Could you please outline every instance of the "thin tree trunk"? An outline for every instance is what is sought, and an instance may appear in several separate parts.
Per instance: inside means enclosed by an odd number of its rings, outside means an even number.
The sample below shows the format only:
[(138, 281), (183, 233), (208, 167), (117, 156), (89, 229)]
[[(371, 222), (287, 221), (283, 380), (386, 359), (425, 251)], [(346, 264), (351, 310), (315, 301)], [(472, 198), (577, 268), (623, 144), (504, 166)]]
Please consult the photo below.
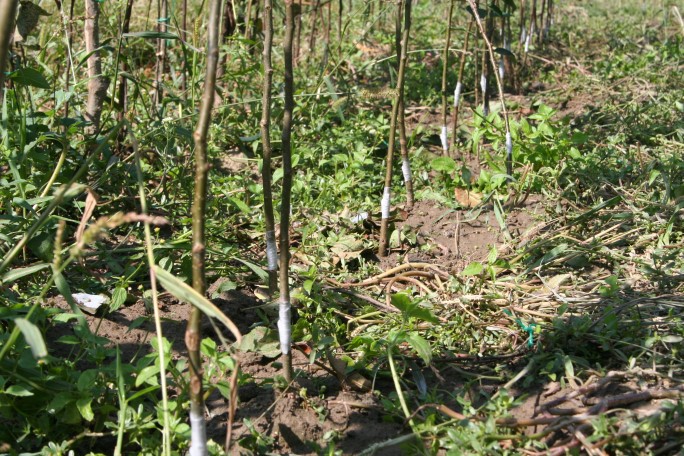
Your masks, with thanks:
[[(207, 54), (206, 70), (203, 93), (197, 125), (193, 135), (195, 143), (195, 185), (192, 210), (193, 245), (192, 250), (192, 269), (193, 287), (199, 294), (204, 295), (206, 290), (205, 271), (205, 253), (206, 249), (205, 228), (207, 181), (209, 165), (206, 154), (207, 148), (207, 140), (216, 86), (216, 75), (219, 53), (218, 49), (220, 12), (220, 0), (212, 0), (210, 4), (210, 12), (208, 25)], [(185, 335), (185, 341), (189, 356), (190, 386), (190, 405), (191, 441), (190, 456), (203, 456), (207, 454), (206, 439), (206, 426), (204, 418), (204, 404), (202, 382), (202, 371), (200, 351), (201, 333), (201, 311), (193, 306)]]
[(315, 49), (317, 26), (319, 9), (321, 0), (316, 0), (316, 2), (314, 5), (311, 18), (311, 22), (309, 40), (309, 52), (307, 56), (307, 62), (315, 53)]
[(455, 151), (457, 139), (458, 123), (460, 107), (460, 101), (462, 89), (462, 84), (467, 50), (474, 20), (470, 20), (468, 25), (460, 59), (457, 81), (454, 93), (454, 111), (452, 127), (452, 133), (453, 139), (452, 144)]
[(411, 0), (403, 0), (404, 10), (404, 27), (401, 46), (401, 55), (397, 80), (397, 92), (392, 108), (386, 165), (385, 183), (381, 205), (381, 224), (379, 250), (378, 254), (382, 257), (386, 256), (388, 252), (389, 240), (389, 217), (391, 198), (391, 191), (392, 169), (394, 153), (396, 130), (399, 109), (402, 104), (403, 93), (408, 44), (411, 21)]
[[(163, 98), (163, 86), (162, 81), (166, 66), (167, 52), (166, 39), (160, 37), (157, 41), (157, 47), (155, 73), (154, 90), (154, 96), (153, 105), (157, 106), (160, 104)], [(157, 30), (160, 33), (166, 33), (169, 19), (168, 16), (168, 4), (167, 0), (160, 0), (158, 7)]]
[(451, 36), (452, 21), (455, 2), (456, 1), (452, 0), (450, 2), (448, 15), (446, 39), (442, 58), (443, 62), (441, 90), (442, 100), (442, 119), (441, 132), (440, 136), (444, 155), (449, 155), (448, 127), (447, 126), (448, 109), (447, 100), (447, 77), (449, 62), (449, 51)]
[(272, 151), (270, 137), (272, 78), (273, 74), (272, 61), (273, 23), (272, 0), (264, 0), (263, 19), (264, 43), (263, 55), (264, 75), (262, 98), (262, 115), (260, 124), (263, 150), (262, 176), (264, 199), (264, 207), (266, 248), (269, 282), (268, 281), (269, 297), (276, 293), (277, 286), (277, 274), (278, 258), (275, 231), (272, 189), (272, 180), (271, 161)]
[(247, 40), (251, 38), (251, 26), (252, 4), (252, 0), (247, 0), (247, 3), (245, 15), (245, 25), (244, 38)]
[(281, 203), (280, 226), (280, 294), (278, 326), (283, 363), (283, 372), (285, 378), (288, 383), (292, 381), (291, 323), (291, 309), (289, 283), (289, 266), (290, 254), (289, 245), (290, 205), (292, 181), (291, 149), (292, 145), (291, 139), (294, 107), (293, 47), (295, 23), (295, 7), (292, 0), (285, 0), (286, 14), (284, 49), (284, 58), (285, 74), (284, 83), (284, 106), (282, 136), (282, 152), (283, 174)]
[(90, 124), (86, 129), (86, 135), (95, 135), (99, 130), (103, 104), (107, 92), (108, 82), (102, 74), (101, 58), (99, 49), (99, 3), (95, 0), (86, 0), (85, 5), (85, 16), (84, 31), (86, 48), (86, 52), (89, 56), (87, 60), (88, 76), (89, 76), (88, 87), (88, 92), (85, 117)]
[[(497, 72), (494, 72), (502, 108), (502, 113), (504, 118), (506, 135), (505, 134), (506, 161), (507, 173), (510, 179), (512, 179), (513, 168), (512, 155), (512, 138), (510, 128), (510, 120), (506, 106), (502, 83)], [(485, 30), (476, 8), (474, 0), (467, 0), (474, 12), (475, 20), (486, 45), (486, 52), (489, 56), (489, 59), (492, 66), (495, 66), (495, 60), (494, 51), (490, 41), (488, 38)]]
[(294, 6), (295, 10), (293, 13), (295, 18), (295, 31), (296, 37), (294, 38), (293, 51), (294, 58), (293, 59), (293, 65), (297, 64), (299, 60), (301, 51), (301, 43), (302, 21), (302, 0), (299, 0), (297, 4)]
[[(234, 15), (234, 9), (233, 0), (225, 0), (225, 3), (223, 7), (223, 22), (221, 28), (221, 44), (225, 44), (228, 40), (229, 37), (233, 35), (236, 29), (237, 25), (236, 19)], [(220, 81), (225, 73), (225, 69), (228, 57), (226, 53), (221, 59), (217, 72), (217, 79)]]
[[(117, 115), (118, 122), (121, 122), (124, 118), (127, 111), (128, 113), (128, 103), (127, 78), (122, 75), (119, 76), (118, 96), (117, 96), (120, 109)], [(130, 29), (130, 22), (134, 0), (127, 0), (127, 3), (123, 18), (121, 31), (122, 35), (128, 33)], [(124, 126), (117, 137), (117, 143), (121, 144), (126, 134)], [(128, 65), (126, 59), (122, 59), (121, 66), (121, 72), (123, 73), (128, 71)]]
[[(405, 113), (404, 98), (401, 96), (398, 117), (399, 138), (400, 150), (402, 161), (402, 171), (406, 192), (406, 208), (411, 209), (414, 204), (414, 197), (412, 176), (408, 148), (408, 144), (406, 135), (405, 120)], [(397, 72), (399, 71), (401, 51), (402, 47), (401, 38), (402, 40), (402, 24), (403, 14), (400, 7), (396, 18), (395, 34), (395, 46), (397, 58)]]
[(343, 0), (338, 0), (338, 15), (337, 19), (338, 35), (338, 42), (342, 43), (342, 31), (343, 33), (342, 25), (343, 11), (344, 7), (343, 4)]

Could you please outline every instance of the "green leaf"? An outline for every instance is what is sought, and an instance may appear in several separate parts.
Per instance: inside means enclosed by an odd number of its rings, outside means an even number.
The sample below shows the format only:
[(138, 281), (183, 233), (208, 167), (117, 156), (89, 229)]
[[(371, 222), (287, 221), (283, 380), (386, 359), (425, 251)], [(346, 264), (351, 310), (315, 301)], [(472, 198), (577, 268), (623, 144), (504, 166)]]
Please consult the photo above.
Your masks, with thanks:
[(23, 397), (33, 396), (35, 394), (23, 385), (12, 385), (4, 391), (6, 394), (14, 396)]
[(167, 32), (147, 31), (140, 32), (136, 32), (126, 33), (121, 36), (124, 38), (133, 38), (156, 39), (167, 39), (172, 40), (179, 39), (178, 35), (171, 33)]
[[(161, 284), (175, 297), (183, 302), (187, 302), (198, 308), (206, 315), (219, 321), (224, 324), (229, 331), (231, 331), (237, 342), (240, 343), (242, 336), (236, 325), (219, 309), (212, 303), (202, 295), (182, 281), (168, 272), (156, 265), (154, 265), (154, 271)], [(264, 274), (267, 274), (259, 268), (253, 265)]]
[(494, 49), (494, 52), (499, 54), (503, 56), (511, 57), (511, 58), (515, 59), (515, 54), (509, 50), (507, 49), (498, 47)]
[(452, 173), (457, 169), (457, 165), (455, 161), (450, 157), (439, 157), (434, 159), (430, 162), (430, 166), (436, 171), (448, 173)]
[(122, 286), (118, 286), (120, 287), (116, 287), (112, 294), (111, 300), (109, 306), (111, 311), (115, 311), (119, 309), (125, 302), (127, 298), (128, 294), (126, 288)]
[(416, 332), (410, 332), (406, 334), (406, 340), (409, 344), (423, 360), (426, 364), (430, 364), (432, 357), (432, 353), (429, 342), (421, 336)]
[(152, 380), (152, 384), (156, 384), (156, 376), (160, 370), (158, 365), (153, 365), (144, 368), (139, 372), (136, 378), (135, 382), (135, 386), (138, 387), (145, 383), (149, 381), (147, 380)]
[(237, 198), (231, 197), (229, 197), (229, 201), (239, 210), (243, 213), (247, 215), (251, 214), (251, 208), (241, 200)]
[(18, 268), (8, 271), (0, 280), (4, 284), (11, 283), (19, 279), (33, 274), (41, 270), (48, 268), (51, 265), (47, 263), (38, 263), (31, 266), (26, 267), (22, 268)]
[(94, 414), (92, 410), (91, 405), (93, 398), (91, 397), (86, 397), (78, 400), (76, 403), (78, 410), (82, 417), (87, 421), (92, 421), (94, 417)]
[(466, 276), (471, 276), (480, 275), (483, 271), (484, 267), (482, 263), (478, 262), (471, 262), (461, 273), (461, 275)]
[(259, 266), (253, 263), (243, 259), (236, 257), (235, 258), (236, 260), (242, 263), (255, 273), (262, 281), (267, 281), (268, 277), (268, 273), (265, 271)]
[(19, 85), (27, 86), (31, 86), (43, 89), (50, 89), (51, 87), (49, 83), (42, 73), (35, 69), (27, 67), (21, 68), (11, 73), (8, 78)]
[(410, 297), (404, 293), (398, 293), (391, 296), (391, 303), (402, 312), (404, 319), (414, 318), (435, 324), (439, 323), (439, 320), (432, 314), (430, 310), (419, 305), (417, 301), (412, 301)]
[(41, 333), (37, 326), (23, 318), (16, 318), (15, 322), (31, 349), (34, 358), (39, 359), (47, 356), (47, 348)]

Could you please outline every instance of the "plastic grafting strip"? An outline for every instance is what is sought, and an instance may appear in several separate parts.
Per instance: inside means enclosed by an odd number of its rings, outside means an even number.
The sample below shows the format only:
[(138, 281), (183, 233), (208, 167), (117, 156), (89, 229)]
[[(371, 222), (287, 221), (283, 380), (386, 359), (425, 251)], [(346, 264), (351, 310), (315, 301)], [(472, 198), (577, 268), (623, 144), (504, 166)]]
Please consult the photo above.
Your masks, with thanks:
[(485, 75), (483, 74), (481, 75), (480, 84), (481, 88), (483, 93), (485, 93), (487, 89), (487, 79)]
[(159, 23), (167, 23), (171, 20), (170, 19), (169, 17), (161, 17), (163, 18), (158, 18), (157, 21)]
[(390, 212), (390, 204), (391, 190), (389, 186), (384, 188), (383, 196), (381, 202), (381, 217), (388, 220)]
[(280, 302), (279, 307), (279, 318), (277, 323), (280, 345), (282, 354), (288, 354), (291, 346), (291, 304), (288, 302)]
[(442, 147), (445, 152), (448, 151), (448, 131), (446, 126), (442, 126), (441, 128), (441, 132), (440, 136)]
[(504, 61), (503, 57), (502, 57), (499, 62), (498, 69), (500, 78), (503, 79), (505, 74), (505, 68)]
[(460, 98), (462, 89), (462, 82), (458, 81), (455, 88), (454, 93), (454, 107), (458, 107), (460, 102)]
[(408, 158), (404, 157), (402, 160), (402, 171), (404, 179), (404, 182), (408, 182), (411, 181), (412, 177), (410, 165)]
[(278, 269), (278, 258), (276, 242), (275, 232), (272, 230), (265, 232), (266, 240), (266, 251), (268, 266), (268, 271), (274, 271)]

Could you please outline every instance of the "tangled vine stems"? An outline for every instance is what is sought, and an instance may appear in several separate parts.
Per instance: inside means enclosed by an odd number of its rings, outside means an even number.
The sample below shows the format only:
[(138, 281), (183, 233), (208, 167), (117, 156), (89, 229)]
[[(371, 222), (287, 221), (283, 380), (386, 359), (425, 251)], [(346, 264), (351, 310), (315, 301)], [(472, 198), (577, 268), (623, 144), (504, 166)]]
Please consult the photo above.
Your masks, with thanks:
[(289, 384), (292, 380), (292, 357), (290, 336), (291, 332), (291, 311), (289, 281), (289, 261), (290, 257), (289, 244), (289, 234), (291, 199), (292, 177), (291, 151), (292, 145), (291, 141), (294, 105), (293, 46), (295, 27), (295, 6), (293, 0), (285, 0), (286, 12), (284, 46), (284, 106), (282, 136), (282, 161), (283, 171), (280, 222), (280, 263), (279, 268), (280, 294), (278, 327), (282, 354), (284, 378)]
[(271, 98), (273, 71), (272, 64), (273, 23), (272, 0), (264, 0), (263, 20), (264, 42), (263, 56), (264, 76), (262, 95), (262, 115), (260, 125), (263, 152), (262, 171), (262, 181), (264, 196), (264, 206), (266, 251), (268, 267), (268, 292), (270, 297), (277, 291), (277, 268), (278, 264), (273, 205), (271, 164), (272, 152), (270, 135), (271, 113)]
[[(505, 123), (506, 131), (506, 151), (507, 149), (506, 161), (507, 173), (510, 179), (512, 179), (513, 170), (512, 155), (512, 140), (510, 128), (510, 123), (505, 101), (502, 82), (499, 74), (497, 71), (493, 71), (497, 84), (497, 86), (502, 107), (502, 111)], [(497, 66), (492, 46), (483, 25), (474, 0), (467, 0), (481, 35), (487, 47), (487, 51), (492, 68), (496, 68)]]
[[(220, 0), (211, 0), (208, 25), (207, 58), (204, 88), (197, 125), (193, 135), (195, 143), (195, 176), (192, 212), (192, 269), (193, 287), (199, 294), (204, 295), (206, 290), (205, 265), (205, 228), (207, 181), (209, 166), (207, 158), (207, 140), (216, 86), (216, 77), (219, 55), (218, 42), (219, 38)], [(185, 335), (185, 342), (188, 350), (190, 378), (190, 405), (191, 443), (190, 456), (203, 456), (207, 454), (206, 437), (206, 425), (204, 419), (204, 400), (202, 390), (202, 372), (200, 352), (201, 330), (201, 310), (193, 305)]]
[(379, 247), (379, 256), (383, 257), (387, 255), (389, 243), (389, 218), (391, 195), (392, 168), (396, 136), (396, 131), (399, 109), (403, 104), (403, 99), (405, 72), (407, 61), (407, 52), (411, 20), (411, 0), (403, 0), (399, 6), (404, 8), (404, 26), (401, 47), (401, 53), (396, 88), (397, 93), (392, 107), (386, 164), (386, 171), (383, 195), (381, 203), (381, 210), (382, 214)]

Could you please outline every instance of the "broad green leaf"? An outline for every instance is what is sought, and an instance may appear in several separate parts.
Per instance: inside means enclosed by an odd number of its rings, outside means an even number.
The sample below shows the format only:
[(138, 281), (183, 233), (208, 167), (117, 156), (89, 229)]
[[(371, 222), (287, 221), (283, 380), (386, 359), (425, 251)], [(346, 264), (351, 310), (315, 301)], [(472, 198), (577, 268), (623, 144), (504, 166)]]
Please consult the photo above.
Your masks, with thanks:
[(31, 349), (34, 358), (39, 359), (47, 356), (47, 348), (41, 333), (37, 326), (23, 318), (16, 318), (15, 322)]
[(93, 398), (91, 397), (86, 397), (78, 400), (76, 403), (78, 410), (82, 417), (87, 421), (92, 421), (94, 417), (94, 414), (92, 410), (91, 405)]
[(236, 257), (235, 258), (236, 260), (242, 263), (255, 273), (262, 281), (267, 281), (268, 277), (268, 273), (265, 271), (259, 266), (253, 263), (243, 259)]
[(11, 386), (4, 391), (6, 394), (16, 396), (23, 397), (34, 396), (34, 393), (24, 386), (16, 384)]
[(241, 200), (237, 198), (231, 197), (230, 196), (229, 201), (244, 214), (248, 215), (252, 212), (251, 211), (250, 207)]
[[(201, 310), (204, 314), (221, 322), (227, 329), (231, 331), (238, 344), (242, 341), (242, 336), (238, 328), (225, 314), (206, 298), (195, 290), (179, 279), (155, 264), (154, 269), (156, 276), (167, 291), (168, 291), (175, 297), (180, 300), (191, 304)], [(257, 267), (261, 272), (265, 274), (262, 270)]]
[(515, 59), (515, 54), (509, 50), (508, 49), (497, 47), (499, 48), (495, 48), (494, 51), (495, 52), (503, 56), (505, 56), (510, 57)]
[(465, 269), (461, 272), (461, 275), (466, 276), (473, 276), (481, 274), (484, 268), (483, 264), (479, 262), (471, 262), (471, 263), (467, 265)]
[(157, 384), (156, 380), (156, 376), (159, 372), (159, 366), (155, 364), (156, 365), (149, 366), (142, 369), (138, 374), (135, 381), (135, 386), (138, 387), (143, 384), (150, 380), (153, 382), (151, 383), (155, 385)]
[(119, 286), (113, 291), (109, 307), (110, 307), (110, 311), (115, 311), (119, 309), (125, 302), (127, 298), (128, 294), (126, 288), (122, 286)]
[(50, 89), (51, 87), (49, 83), (42, 73), (35, 69), (27, 67), (21, 68), (11, 73), (8, 78), (18, 85), (31, 86), (43, 89)]
[(430, 364), (432, 358), (432, 354), (429, 342), (421, 336), (416, 332), (410, 332), (406, 334), (406, 340), (409, 344), (423, 360), (426, 364)]
[(452, 173), (457, 169), (457, 165), (455, 161), (450, 157), (439, 157), (434, 159), (430, 162), (430, 166), (436, 171), (448, 173)]
[(17, 268), (9, 271), (2, 277), (1, 281), (4, 285), (15, 281), (19, 279), (33, 274), (47, 268), (51, 265), (47, 263), (38, 263), (31, 266), (26, 267), (22, 268)]

